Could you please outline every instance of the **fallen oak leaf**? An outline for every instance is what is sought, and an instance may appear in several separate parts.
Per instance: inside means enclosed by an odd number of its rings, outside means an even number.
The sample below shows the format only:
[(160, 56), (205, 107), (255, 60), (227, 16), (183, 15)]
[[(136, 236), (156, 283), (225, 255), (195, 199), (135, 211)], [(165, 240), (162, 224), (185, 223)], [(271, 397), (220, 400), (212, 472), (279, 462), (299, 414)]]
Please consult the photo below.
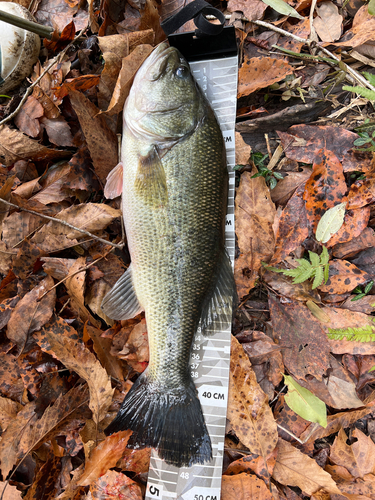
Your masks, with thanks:
[(44, 352), (48, 353), (59, 360), (67, 368), (74, 371), (86, 381), (89, 387), (90, 395), (90, 401), (89, 406), (93, 414), (93, 420), (97, 424), (103, 419), (109, 406), (111, 404), (114, 391), (111, 387), (111, 378), (94, 355), (88, 350), (84, 344), (67, 336), (77, 334), (74, 329), (67, 324), (62, 318), (58, 317), (53, 319), (34, 335), (38, 344)]
[(90, 492), (92, 493), (92, 497), (97, 499), (104, 498), (107, 500), (117, 500), (121, 498), (131, 500), (143, 500), (143, 498), (140, 486), (134, 481), (127, 476), (117, 471), (108, 471), (106, 474), (99, 478), (93, 483), (90, 486)]
[(230, 476), (224, 475), (222, 478), (222, 483), (221, 500), (273, 500), (273, 496), (263, 480), (252, 474), (245, 473), (241, 473), (236, 475)]
[(116, 463), (121, 459), (126, 448), (129, 438), (132, 433), (132, 430), (125, 430), (113, 434), (109, 436), (91, 451), (89, 459), (86, 461), (84, 473), (80, 478), (77, 484), (80, 486), (88, 486), (93, 482), (106, 473), (110, 468), (115, 467)]
[(341, 428), (338, 435), (335, 439), (330, 451), (330, 461), (337, 465), (343, 466), (356, 478), (363, 478), (367, 474), (375, 471), (375, 445), (369, 436), (367, 436), (357, 428), (353, 431), (352, 435), (357, 441), (350, 445), (346, 444), (348, 438), (344, 430)]

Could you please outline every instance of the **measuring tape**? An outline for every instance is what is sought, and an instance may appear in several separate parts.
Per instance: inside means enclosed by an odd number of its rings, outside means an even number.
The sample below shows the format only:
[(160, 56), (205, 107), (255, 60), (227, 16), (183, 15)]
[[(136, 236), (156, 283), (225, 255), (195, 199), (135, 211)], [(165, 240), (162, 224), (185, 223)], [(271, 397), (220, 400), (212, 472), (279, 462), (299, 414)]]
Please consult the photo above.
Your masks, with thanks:
[[(210, 462), (179, 468), (167, 464), (159, 458), (156, 452), (152, 450), (146, 495), (146, 499), (220, 500), (228, 394), (231, 335), (231, 324), (227, 324), (224, 329), (216, 330), (214, 322), (210, 329), (208, 338), (202, 335), (199, 327), (193, 343), (190, 361), (191, 374), (197, 388), (207, 428), (211, 439), (213, 456)], [(208, 58), (210, 41), (204, 38), (206, 58), (203, 59), (190, 34), (176, 35), (169, 37), (171, 45), (175, 45), (188, 60), (194, 77), (209, 101), (216, 114), (224, 137), (229, 175), (229, 190), (225, 232), (227, 250), (233, 266), (235, 249), (234, 216), (234, 204), (235, 174), (233, 170), (235, 163), (235, 130), (238, 61), (234, 30), (232, 27), (224, 29), (223, 48), (214, 58)], [(217, 37), (207, 37), (214, 40), (214, 51), (218, 50)]]

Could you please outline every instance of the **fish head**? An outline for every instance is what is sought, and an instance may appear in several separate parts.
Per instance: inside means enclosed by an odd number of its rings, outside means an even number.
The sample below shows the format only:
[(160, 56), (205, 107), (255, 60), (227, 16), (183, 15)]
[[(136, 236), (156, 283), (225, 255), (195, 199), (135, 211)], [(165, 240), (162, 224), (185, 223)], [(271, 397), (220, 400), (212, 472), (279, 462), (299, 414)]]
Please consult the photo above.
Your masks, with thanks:
[(144, 138), (156, 142), (165, 142), (178, 140), (188, 135), (194, 131), (199, 121), (203, 119), (204, 111), (202, 107), (203, 97), (193, 77), (188, 63), (177, 49), (162, 43), (154, 50), (141, 66), (136, 75), (124, 109), (124, 122), (135, 134), (139, 138)]

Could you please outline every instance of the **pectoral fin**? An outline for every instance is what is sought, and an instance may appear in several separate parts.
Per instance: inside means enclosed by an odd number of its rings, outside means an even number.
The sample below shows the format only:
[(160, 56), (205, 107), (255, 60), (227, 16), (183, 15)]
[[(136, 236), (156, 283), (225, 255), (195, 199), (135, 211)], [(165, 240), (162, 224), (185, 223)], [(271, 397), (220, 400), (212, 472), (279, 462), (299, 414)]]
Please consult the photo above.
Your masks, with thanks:
[(209, 335), (218, 329), (222, 329), (231, 324), (232, 318), (233, 303), (236, 296), (236, 290), (232, 268), (228, 254), (224, 250), (222, 257), (219, 261), (217, 271), (213, 285), (210, 292), (208, 293), (202, 309), (201, 322), (202, 334)]
[(101, 305), (103, 312), (110, 318), (116, 320), (124, 320), (132, 318), (144, 310), (143, 309), (138, 300), (133, 285), (131, 264), (123, 275), (115, 284), (110, 292), (106, 294)]
[(114, 199), (122, 194), (123, 184), (123, 164), (121, 161), (108, 175), (106, 180), (106, 184), (104, 190), (104, 196), (108, 199)]
[(165, 172), (160, 157), (154, 145), (146, 156), (140, 156), (134, 187), (137, 193), (143, 198), (145, 202), (153, 206), (158, 206), (163, 205), (167, 202), (168, 196)]

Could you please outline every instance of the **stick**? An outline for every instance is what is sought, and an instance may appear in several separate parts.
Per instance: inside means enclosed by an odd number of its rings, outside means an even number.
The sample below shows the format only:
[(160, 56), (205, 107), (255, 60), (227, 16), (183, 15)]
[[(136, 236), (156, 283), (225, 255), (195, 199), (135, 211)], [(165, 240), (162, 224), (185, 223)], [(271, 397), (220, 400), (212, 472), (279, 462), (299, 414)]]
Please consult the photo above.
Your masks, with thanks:
[(37, 301), (38, 302), (43, 299), (46, 295), (54, 289), (58, 287), (58, 286), (74, 276), (88, 269), (99, 261), (104, 258), (115, 249), (113, 248), (107, 252), (106, 253), (106, 254), (98, 258), (89, 264), (81, 268), (75, 272), (71, 274), (69, 274), (64, 278), (53, 286), (42, 295)]
[[(325, 48), (319, 45), (315, 45), (316, 49), (325, 53), (328, 57), (333, 59), (339, 63), (343, 68), (347, 74), (346, 77), (349, 82), (353, 84), (359, 82), (362, 86), (366, 87), (375, 92), (375, 87), (370, 84), (360, 73), (353, 69), (342, 61), (339, 60), (339, 58)], [(302, 38), (298, 36), (288, 32), (280, 28), (276, 27), (269, 23), (262, 21), (257, 20), (249, 21), (246, 17), (242, 17), (241, 20), (260, 26), (265, 27), (276, 32), (285, 36), (290, 37), (306, 45), (310, 48), (315, 43), (310, 40)], [(225, 18), (230, 20), (230, 16), (226, 15)], [(211, 16), (206, 16), (208, 20)]]
[(116, 248), (121, 249), (124, 247), (124, 243), (117, 244), (103, 239), (87, 231), (80, 228), (74, 226), (64, 221), (57, 218), (48, 216), (35, 211), (20, 207), (17, 205), (5, 200), (1, 198), (1, 202), (0, 203), (4, 203), (12, 207), (38, 216), (53, 222), (57, 222), (65, 226), (82, 233), (107, 245), (110, 245)]
[(12, 113), (2, 120), (0, 122), (0, 126), (6, 123), (12, 119), (16, 116), (22, 107), (27, 98), (31, 93), (33, 89), (40, 81), (43, 77), (63, 56), (66, 52), (72, 45), (74, 43), (81, 37), (88, 27), (87, 26), (81, 30), (79, 34), (65, 47), (65, 49), (56, 56), (42, 73), (28, 88), (25, 93), (16, 109)]
[(52, 34), (54, 30), (51, 26), (45, 26), (40, 24), (23, 18), (0, 10), (0, 21), (3, 21), (7, 23), (37, 34), (48, 39), (52, 39)]

